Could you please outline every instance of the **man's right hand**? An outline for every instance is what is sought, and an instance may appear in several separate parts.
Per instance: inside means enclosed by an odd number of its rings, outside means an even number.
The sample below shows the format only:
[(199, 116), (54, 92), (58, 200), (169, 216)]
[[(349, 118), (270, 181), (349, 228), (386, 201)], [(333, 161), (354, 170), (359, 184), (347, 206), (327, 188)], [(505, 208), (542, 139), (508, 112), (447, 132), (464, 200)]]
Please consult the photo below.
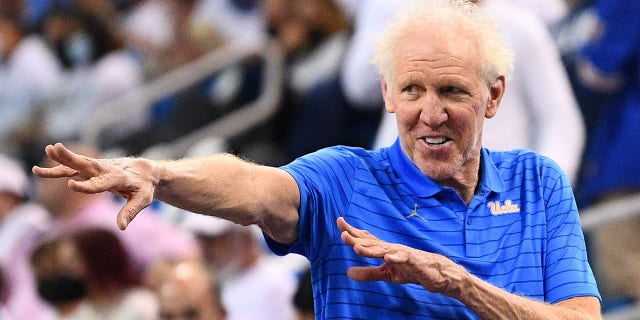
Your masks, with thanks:
[(154, 192), (159, 180), (154, 174), (155, 167), (152, 161), (138, 158), (97, 159), (74, 153), (58, 142), (57, 144), (45, 146), (45, 151), (48, 157), (60, 165), (50, 168), (35, 166), (31, 169), (36, 176), (44, 178), (54, 178), (71, 177), (67, 186), (72, 190), (84, 193), (98, 193), (107, 191), (122, 195), (127, 201), (117, 216), (117, 222), (120, 229), (124, 230), (127, 226), (141, 210), (150, 205), (154, 198)]

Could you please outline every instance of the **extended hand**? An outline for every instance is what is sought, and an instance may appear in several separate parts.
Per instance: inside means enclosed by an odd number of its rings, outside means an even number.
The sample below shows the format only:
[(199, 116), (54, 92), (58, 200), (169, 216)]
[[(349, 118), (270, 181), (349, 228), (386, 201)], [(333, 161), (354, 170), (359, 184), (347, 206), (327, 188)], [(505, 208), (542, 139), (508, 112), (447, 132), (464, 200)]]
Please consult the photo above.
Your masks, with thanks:
[(85, 193), (97, 193), (108, 191), (118, 194), (126, 198), (127, 202), (117, 215), (118, 227), (124, 230), (133, 218), (153, 201), (154, 191), (158, 181), (153, 174), (153, 164), (147, 160), (131, 158), (109, 159), (95, 159), (74, 153), (59, 143), (57, 144), (44, 147), (48, 158), (60, 164), (51, 168), (45, 168), (34, 166), (32, 170), (35, 175), (44, 178), (52, 178), (73, 177), (68, 182), (68, 187), (72, 190)]
[(337, 221), (338, 228), (342, 231), (341, 238), (348, 245), (359, 255), (365, 257), (382, 259), (384, 263), (375, 267), (353, 267), (348, 270), (348, 276), (357, 281), (387, 281), (395, 283), (413, 283), (421, 285), (428, 291), (441, 293), (450, 296), (459, 296), (465, 281), (470, 275), (464, 268), (444, 256), (412, 248), (404, 245), (389, 243), (379, 239), (365, 230), (357, 229), (346, 222), (341, 216)]

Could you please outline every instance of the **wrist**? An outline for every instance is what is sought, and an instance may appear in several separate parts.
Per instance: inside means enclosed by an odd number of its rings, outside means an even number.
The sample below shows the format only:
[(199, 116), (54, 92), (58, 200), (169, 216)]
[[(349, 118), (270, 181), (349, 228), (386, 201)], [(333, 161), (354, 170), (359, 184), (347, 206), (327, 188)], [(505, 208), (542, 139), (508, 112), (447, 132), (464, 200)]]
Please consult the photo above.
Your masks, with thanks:
[(147, 165), (151, 168), (150, 173), (151, 171), (151, 178), (154, 185), (158, 185), (161, 181), (163, 181), (167, 179), (167, 174), (166, 161), (158, 160), (144, 159), (147, 163)]
[(466, 297), (470, 296), (474, 290), (477, 290), (476, 284), (479, 279), (474, 276), (467, 271), (463, 269), (461, 274), (452, 286), (447, 295), (451, 297), (460, 301), (464, 301)]
[(167, 170), (166, 166), (165, 161), (148, 159), (140, 159), (144, 172), (148, 172), (149, 174), (147, 178), (153, 186), (154, 190), (154, 195), (156, 195), (160, 186), (161, 186), (162, 181), (167, 181)]

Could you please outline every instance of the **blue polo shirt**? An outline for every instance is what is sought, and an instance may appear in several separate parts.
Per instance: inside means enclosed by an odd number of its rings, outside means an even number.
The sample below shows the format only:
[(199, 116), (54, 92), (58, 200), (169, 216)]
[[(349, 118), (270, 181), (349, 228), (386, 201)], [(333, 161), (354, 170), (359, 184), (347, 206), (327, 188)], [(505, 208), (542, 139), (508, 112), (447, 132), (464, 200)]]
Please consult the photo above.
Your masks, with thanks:
[(482, 149), (481, 180), (477, 193), (468, 207), (453, 189), (442, 187), (421, 173), (402, 151), (397, 141), (392, 147), (374, 151), (340, 146), (323, 149), (300, 158), (282, 168), (291, 174), (298, 184), (301, 195), (299, 239), (289, 247), (267, 240), (272, 250), (280, 255), (291, 252), (302, 254), (310, 260), (317, 319), (400, 319), (404, 318), (455, 319), (478, 318), (473, 312), (457, 300), (427, 291), (420, 286), (411, 284), (401, 285), (381, 281), (362, 283), (351, 280), (345, 272), (352, 266), (378, 266), (382, 260), (360, 257), (341, 241), (336, 219), (342, 216), (355, 227), (365, 229), (383, 240), (445, 255), (463, 266), (474, 275), (508, 291), (551, 303), (578, 296), (600, 296), (588, 263), (584, 240), (572, 191), (568, 180), (554, 162), (530, 151), (497, 152)]

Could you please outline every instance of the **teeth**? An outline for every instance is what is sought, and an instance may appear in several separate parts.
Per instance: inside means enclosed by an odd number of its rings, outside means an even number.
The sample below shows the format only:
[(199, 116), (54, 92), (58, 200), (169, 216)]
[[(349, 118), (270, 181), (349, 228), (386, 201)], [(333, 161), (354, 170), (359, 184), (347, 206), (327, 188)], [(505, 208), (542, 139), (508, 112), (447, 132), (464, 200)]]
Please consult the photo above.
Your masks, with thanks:
[(425, 140), (427, 143), (432, 144), (443, 144), (446, 140), (446, 138), (444, 137), (426, 137)]

